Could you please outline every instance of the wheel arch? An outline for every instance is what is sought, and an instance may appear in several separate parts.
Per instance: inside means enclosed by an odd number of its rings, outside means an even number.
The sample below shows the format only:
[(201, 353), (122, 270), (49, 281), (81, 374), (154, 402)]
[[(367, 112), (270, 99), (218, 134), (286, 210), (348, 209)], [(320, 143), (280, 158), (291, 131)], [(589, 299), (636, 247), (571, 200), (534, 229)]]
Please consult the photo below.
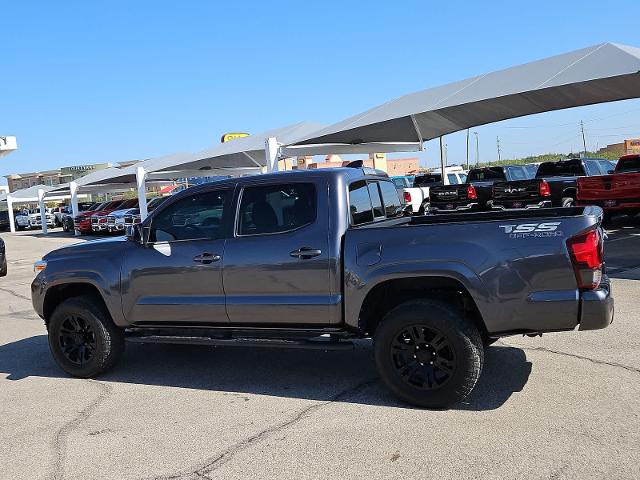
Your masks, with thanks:
[(87, 281), (82, 282), (75, 282), (61, 283), (54, 285), (47, 289), (44, 299), (43, 306), (43, 315), (47, 326), (51, 316), (57, 307), (63, 302), (68, 299), (76, 297), (89, 297), (100, 303), (113, 319), (113, 315), (102, 295), (99, 288), (94, 284)]
[(459, 279), (452, 276), (440, 275), (422, 275), (388, 279), (379, 282), (368, 291), (360, 307), (358, 319), (358, 328), (368, 336), (373, 335), (378, 325), (386, 313), (400, 304), (410, 300), (430, 298), (455, 306), (475, 325), (483, 336), (487, 336), (487, 328), (481, 312), (476, 301), (467, 286)]

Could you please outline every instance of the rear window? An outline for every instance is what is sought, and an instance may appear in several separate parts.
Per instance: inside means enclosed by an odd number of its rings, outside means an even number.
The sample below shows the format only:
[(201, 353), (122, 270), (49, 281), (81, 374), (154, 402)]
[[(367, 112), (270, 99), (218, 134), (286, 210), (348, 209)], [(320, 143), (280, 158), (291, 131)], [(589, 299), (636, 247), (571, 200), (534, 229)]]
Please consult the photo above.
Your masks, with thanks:
[(467, 184), (474, 181), (497, 180), (506, 180), (503, 169), (501, 168), (484, 168), (480, 169), (474, 169), (470, 170), (467, 180)]
[(617, 172), (640, 172), (640, 156), (638, 157), (623, 159), (619, 159), (616, 169)]
[(508, 180), (511, 181), (526, 180), (533, 177), (529, 176), (526, 169), (520, 166), (507, 166), (505, 168), (507, 175)]
[(414, 187), (428, 187), (433, 186), (442, 182), (442, 178), (440, 174), (429, 174), (427, 175), (416, 176), (414, 182)]
[(603, 173), (607, 173), (601, 171), (598, 162), (594, 160), (585, 160), (585, 167), (588, 174), (588, 175), (593, 176), (597, 176), (602, 174)]
[(390, 218), (402, 215), (402, 206), (396, 189), (392, 182), (388, 181), (359, 181), (349, 185), (349, 205), (352, 225), (358, 225), (371, 222), (378, 219)]
[(536, 178), (558, 176), (584, 176), (585, 172), (580, 160), (567, 160), (569, 161), (549, 162), (545, 162), (540, 165), (536, 174)]

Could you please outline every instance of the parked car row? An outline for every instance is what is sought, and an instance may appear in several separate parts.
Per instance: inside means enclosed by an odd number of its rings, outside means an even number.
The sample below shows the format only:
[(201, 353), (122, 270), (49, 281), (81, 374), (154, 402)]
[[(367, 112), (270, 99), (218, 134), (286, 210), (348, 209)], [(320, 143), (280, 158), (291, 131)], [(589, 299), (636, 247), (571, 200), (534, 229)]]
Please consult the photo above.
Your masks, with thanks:
[[(95, 233), (124, 233), (127, 227), (133, 225), (140, 223), (141, 219), (139, 205), (137, 199), (128, 199), (101, 203), (92, 205), (86, 210), (79, 213), (73, 220), (71, 228), (77, 230), (82, 234)], [(157, 197), (148, 201), (147, 208), (148, 212), (152, 211), (168, 197)]]
[(597, 205), (604, 209), (606, 218), (617, 212), (634, 215), (640, 212), (640, 155), (626, 155), (616, 163), (605, 159), (585, 158), (546, 162), (536, 165), (511, 165), (476, 168), (469, 171), (465, 182), (451, 182), (448, 186), (436, 181), (429, 191), (428, 196), (416, 211), (415, 206), (405, 195), (406, 211), (411, 213), (430, 214), (500, 210), (527, 209)]

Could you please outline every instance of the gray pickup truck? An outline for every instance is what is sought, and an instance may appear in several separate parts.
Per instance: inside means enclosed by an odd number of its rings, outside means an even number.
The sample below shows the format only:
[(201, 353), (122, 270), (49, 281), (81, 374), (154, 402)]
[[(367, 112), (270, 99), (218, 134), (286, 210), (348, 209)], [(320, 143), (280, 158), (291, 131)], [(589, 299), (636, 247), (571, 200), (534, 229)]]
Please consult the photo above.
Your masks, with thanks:
[(125, 341), (331, 349), (352, 348), (352, 339), (372, 338), (376, 364), (382, 381), (402, 399), (422, 407), (443, 407), (463, 399), (472, 391), (482, 371), (485, 347), (501, 336), (605, 328), (613, 319), (613, 299), (603, 260), (602, 210), (595, 206), (527, 211), (404, 217), (396, 188), (384, 173), (366, 168), (343, 168), (287, 172), (232, 179), (190, 188), (167, 200), (141, 224), (130, 228), (126, 237), (82, 243), (52, 251), (35, 265), (39, 272), (31, 287), (34, 308), (47, 324), (51, 351), (58, 364), (69, 374), (80, 377), (93, 377), (115, 364), (123, 352)]

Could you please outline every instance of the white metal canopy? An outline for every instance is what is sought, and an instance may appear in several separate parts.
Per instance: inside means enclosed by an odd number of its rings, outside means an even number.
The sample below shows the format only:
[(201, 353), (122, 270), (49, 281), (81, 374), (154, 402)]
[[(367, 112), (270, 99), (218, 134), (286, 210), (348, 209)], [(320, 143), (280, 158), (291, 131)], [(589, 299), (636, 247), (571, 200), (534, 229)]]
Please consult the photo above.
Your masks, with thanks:
[(363, 144), (379, 142), (421, 142), (472, 127), (527, 115), (568, 108), (640, 97), (640, 48), (609, 43), (586, 48), (410, 94), (388, 102), (313, 133), (298, 141), (295, 145), (326, 144)]

